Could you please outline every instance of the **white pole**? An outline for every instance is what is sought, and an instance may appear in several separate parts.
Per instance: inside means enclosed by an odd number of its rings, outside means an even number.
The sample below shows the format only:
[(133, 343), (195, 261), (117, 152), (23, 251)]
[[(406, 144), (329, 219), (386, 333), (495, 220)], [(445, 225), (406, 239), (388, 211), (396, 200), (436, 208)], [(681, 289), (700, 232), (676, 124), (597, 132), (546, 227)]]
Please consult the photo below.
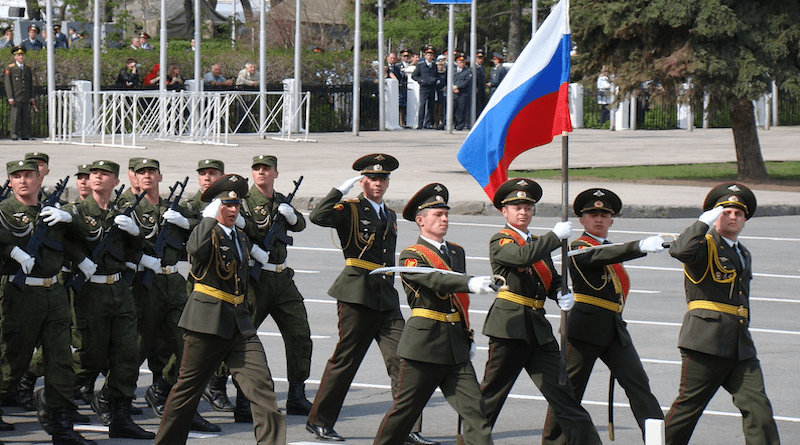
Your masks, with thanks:
[(266, 115), (266, 30), (265, 26), (266, 14), (266, 0), (260, 0), (259, 29), (259, 128), (258, 133), (264, 130)]
[[(201, 61), (201, 25), (202, 27), (201, 14), (200, 1), (194, 1), (194, 37), (195, 41), (194, 62), (194, 75), (195, 85), (194, 92), (197, 93), (203, 91), (203, 79)], [(199, 101), (199, 96), (195, 99)]]
[(296, 0), (295, 36), (294, 72), (294, 76), (295, 80), (294, 85), (295, 88), (293, 96), (293, 108), (292, 106), (293, 115), (297, 119), (298, 127), (301, 120), (298, 113), (300, 105), (302, 87), (301, 76), (301, 52), (302, 48), (301, 31), (301, 4), (300, 0)]
[[(101, 88), (100, 53), (101, 55), (101, 40), (100, 11), (101, 5), (100, 0), (95, 0), (94, 5), (93, 43), (93, 85), (92, 89), (94, 93), (93, 96), (93, 116), (98, 116), (100, 112), (101, 100), (100, 94)], [(96, 122), (100, 122), (98, 119)]]
[(233, 0), (232, 3), (231, 27), (231, 45), (232, 49), (235, 49), (236, 27), (236, 0)]
[(53, 4), (52, 0), (47, 0), (46, 7), (47, 22), (45, 27), (47, 48), (47, 89), (48, 111), (48, 131), (50, 140), (55, 141), (56, 121), (55, 98), (54, 94), (55, 88), (55, 72), (54, 49), (55, 39), (53, 33)]
[(448, 46), (447, 69), (447, 90), (446, 103), (446, 128), (448, 133), (452, 133), (453, 129), (453, 87), (454, 35), (454, 5), (450, 3), (449, 8), (448, 35)]
[(477, 116), (477, 75), (476, 77), (477, 69), (476, 61), (477, 43), (476, 16), (477, 5), (476, 7), (477, 0), (471, 0), (470, 37), (470, 65), (472, 77), (471, 94), (470, 123), (470, 129), (473, 126)]
[[(161, 26), (159, 40), (160, 47), (159, 48), (159, 61), (160, 65), (159, 78), (159, 90), (162, 92), (166, 91), (166, 79), (167, 69), (166, 65), (167, 61), (167, 29), (166, 6), (166, 0), (161, 0), (160, 23)], [(162, 123), (165, 123), (165, 115), (162, 115)]]
[(384, 93), (385, 79), (384, 68), (385, 64), (384, 55), (384, 5), (383, 0), (378, 0), (378, 73), (377, 71), (379, 107), (378, 126), (379, 131), (385, 131), (385, 100)]
[(772, 100), (771, 104), (772, 108), (772, 126), (778, 126), (779, 124), (778, 114), (779, 110), (779, 104), (778, 102), (779, 98), (779, 94), (777, 83), (773, 77), (771, 84), (772, 92)]
[(538, 1), (536, 0), (532, 0), (532, 33), (531, 37), (533, 38), (538, 27)]
[(360, 59), (361, 53), (360, 49), (361, 41), (360, 12), (361, 0), (355, 0), (355, 19), (354, 42), (354, 62), (353, 85), (353, 135), (358, 136), (359, 132), (360, 100)]

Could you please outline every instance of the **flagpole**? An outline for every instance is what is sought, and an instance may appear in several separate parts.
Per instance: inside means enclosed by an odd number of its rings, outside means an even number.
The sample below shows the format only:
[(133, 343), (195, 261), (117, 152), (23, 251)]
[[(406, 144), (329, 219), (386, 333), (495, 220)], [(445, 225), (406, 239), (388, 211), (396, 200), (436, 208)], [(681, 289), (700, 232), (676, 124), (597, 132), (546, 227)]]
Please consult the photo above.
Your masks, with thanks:
[[(568, 211), (569, 207), (568, 198), (568, 159), (569, 155), (568, 140), (568, 131), (562, 131), (562, 221), (567, 221), (569, 216)], [(566, 362), (568, 335), (568, 312), (562, 310), (559, 330), (560, 334), (560, 343), (561, 355), (559, 377), (559, 385), (566, 385), (567, 381)], [(568, 240), (564, 239), (561, 246), (562, 260), (562, 266), (561, 270), (562, 284), (561, 291), (562, 295), (569, 293), (568, 280)]]

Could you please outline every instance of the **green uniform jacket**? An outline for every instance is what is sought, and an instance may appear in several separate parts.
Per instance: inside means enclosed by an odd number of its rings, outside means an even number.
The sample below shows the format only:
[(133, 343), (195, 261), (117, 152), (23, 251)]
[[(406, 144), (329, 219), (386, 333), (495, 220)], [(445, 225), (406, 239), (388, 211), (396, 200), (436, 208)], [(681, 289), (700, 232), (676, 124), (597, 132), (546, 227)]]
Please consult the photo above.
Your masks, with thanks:
[[(468, 361), (471, 339), (463, 320), (455, 323), (442, 322), (424, 317), (412, 316), (406, 322), (398, 348), (398, 355), (402, 358), (424, 362), (448, 365), (455, 365)], [(402, 282), (411, 308), (423, 308), (446, 314), (456, 312), (456, 308), (452, 303), (449, 294), (457, 292), (465, 293), (469, 291), (467, 283), (470, 277), (466, 275), (443, 274), (434, 272), (425, 274), (413, 273), (402, 273)], [(448, 242), (448, 250), (451, 260), (451, 269), (458, 272), (465, 272), (465, 253), (462, 247)], [(400, 253), (400, 264), (404, 264), (406, 259), (413, 259), (418, 266), (430, 266), (420, 254), (407, 248)], [(438, 249), (419, 237), (417, 242), (431, 250), (438, 255)]]
[[(554, 233), (550, 232), (542, 237), (533, 237), (533, 241), (520, 247), (511, 236), (499, 232), (490, 239), (490, 262), (493, 272), (506, 278), (510, 292), (530, 298), (542, 300), (548, 297), (555, 299), (561, 284), (561, 279), (554, 267), (549, 253), (560, 246), (561, 242)], [(544, 310), (537, 310), (509, 301), (496, 298), (490, 309), (484, 324), (483, 334), (491, 337), (523, 340), (532, 345), (543, 345), (555, 340), (550, 323), (546, 319)], [(543, 259), (550, 270), (553, 277), (550, 291), (548, 293), (539, 277), (532, 269), (532, 264)], [(513, 230), (507, 224), (506, 229)]]
[(16, 63), (10, 63), (5, 70), (5, 90), (7, 99), (14, 99), (16, 103), (27, 104), (33, 96), (32, 70), (28, 64), (24, 64), (24, 69), (20, 69)]
[[(139, 203), (132, 215), (144, 234), (144, 244), (142, 253), (158, 257), (154, 250), (155, 244), (161, 230), (169, 223), (164, 222), (163, 228), (159, 223), (161, 222), (163, 213), (169, 209), (169, 203), (162, 198), (159, 198), (159, 202), (156, 206), (145, 198)], [(190, 231), (174, 225), (170, 225), (170, 234), (175, 242), (175, 246), (167, 242), (164, 251), (162, 262), (163, 265), (174, 265), (183, 258), (183, 253), (185, 250), (185, 244)], [(193, 216), (190, 212), (180, 205), (174, 209), (188, 219)]]
[(91, 193), (81, 202), (67, 205), (64, 209), (72, 213), (73, 217), (73, 222), (77, 228), (78, 236), (76, 243), (81, 252), (92, 259), (99, 266), (95, 274), (102, 275), (108, 275), (126, 271), (125, 261), (135, 262), (142, 248), (143, 240), (143, 234), (140, 229), (140, 234), (134, 237), (121, 229), (108, 246), (106, 254), (101, 258), (91, 258), (92, 252), (108, 233), (108, 229), (114, 226), (114, 217), (122, 213), (118, 208), (112, 206), (107, 210), (101, 209)]
[[(704, 300), (748, 308), (748, 318), (707, 309), (696, 309), (686, 312), (679, 336), (678, 347), (722, 357), (736, 359), (741, 361), (756, 357), (756, 349), (749, 330), (749, 285), (752, 278), (752, 258), (750, 252), (739, 243), (739, 247), (747, 264), (742, 267), (736, 250), (728, 245), (714, 229), (702, 222), (697, 221), (686, 229), (670, 246), (670, 254), (684, 264), (685, 278), (685, 291), (687, 303), (696, 300)], [(710, 250), (707, 232), (715, 245)], [(709, 259), (709, 252), (717, 254)]]
[[(278, 206), (286, 200), (285, 196), (275, 191), (273, 198), (268, 198), (254, 185), (250, 189), (248, 194), (244, 201), (242, 212), (245, 218), (246, 225), (244, 230), (252, 242), (263, 249), (263, 241), (267, 234), (278, 211)], [(286, 261), (287, 253), (287, 248), (285, 243), (276, 238), (273, 248), (269, 253), (269, 262), (275, 264), (281, 264)], [(305, 229), (307, 223), (301, 213), (296, 210), (297, 222), (292, 225), (284, 224), (282, 231), (285, 235), (287, 230), (294, 232), (299, 232)]]
[[(574, 293), (587, 295), (619, 304), (623, 303), (621, 292), (617, 292), (610, 276), (607, 272), (607, 266), (645, 256), (639, 249), (639, 241), (633, 241), (622, 245), (609, 247), (570, 257), (569, 269)], [(610, 346), (618, 335), (622, 346), (630, 345), (632, 340), (621, 314), (589, 304), (576, 301), (568, 319), (569, 338), (600, 346)], [(572, 250), (591, 245), (583, 241), (576, 240), (571, 243)], [(591, 236), (584, 232), (583, 236)]]
[[(13, 196), (0, 203), (0, 249), (0, 257), (7, 258), (0, 270), (0, 275), (15, 275), (21, 268), (17, 261), (8, 258), (15, 245), (26, 251), (27, 245), (35, 229), (35, 225), (40, 209), (40, 205), (32, 206), (27, 206)], [(61, 245), (62, 249), (55, 249), (42, 244), (38, 256), (29, 277), (48, 278), (54, 276), (60, 272), (64, 259), (78, 263), (86, 257), (75, 247), (73, 241), (77, 235), (74, 223), (59, 223), (48, 227), (46, 236), (55, 243)], [(34, 252), (26, 252), (33, 257)]]
[[(382, 266), (394, 266), (397, 235), (397, 217), (394, 211), (386, 207), (387, 224), (383, 224), (370, 203), (360, 194), (357, 199), (341, 201), (342, 195), (340, 191), (334, 188), (314, 209), (310, 215), (310, 220), (319, 226), (335, 228), (341, 243), (343, 253), (346, 259), (358, 259)], [(353, 266), (346, 266), (328, 291), (329, 295), (343, 302), (360, 304), (377, 311), (388, 311), (399, 309), (399, 298), (391, 275), (383, 274), (369, 275), (369, 270)]]
[[(235, 246), (215, 219), (205, 217), (191, 233), (187, 245), (192, 274), (197, 282), (235, 296), (246, 296), (249, 266), (249, 243), (244, 233), (234, 227), (244, 257), (241, 261), (237, 258)], [(251, 318), (246, 300), (238, 305), (231, 304), (208, 294), (194, 290), (189, 297), (178, 324), (182, 328), (195, 332), (216, 335), (225, 339), (231, 339), (239, 332), (245, 340), (257, 333)]]

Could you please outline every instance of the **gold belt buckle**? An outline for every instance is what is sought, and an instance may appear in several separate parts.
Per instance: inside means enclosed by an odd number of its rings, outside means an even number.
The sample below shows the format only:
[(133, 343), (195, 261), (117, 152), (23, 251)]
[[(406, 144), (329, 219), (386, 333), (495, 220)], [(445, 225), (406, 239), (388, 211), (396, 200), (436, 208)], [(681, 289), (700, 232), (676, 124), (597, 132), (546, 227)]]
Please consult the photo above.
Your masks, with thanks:
[(445, 319), (447, 322), (454, 323), (460, 321), (460, 314), (457, 312), (452, 312), (445, 315)]
[(43, 279), (43, 287), (49, 287), (53, 284), (53, 280), (52, 277), (48, 277)]
[(737, 314), (741, 317), (745, 317), (746, 315), (747, 309), (742, 305), (740, 305), (737, 310)]
[(162, 266), (162, 274), (167, 275), (171, 273), (170, 270), (170, 266)]
[(115, 275), (107, 275), (106, 278), (106, 284), (114, 284), (115, 280)]

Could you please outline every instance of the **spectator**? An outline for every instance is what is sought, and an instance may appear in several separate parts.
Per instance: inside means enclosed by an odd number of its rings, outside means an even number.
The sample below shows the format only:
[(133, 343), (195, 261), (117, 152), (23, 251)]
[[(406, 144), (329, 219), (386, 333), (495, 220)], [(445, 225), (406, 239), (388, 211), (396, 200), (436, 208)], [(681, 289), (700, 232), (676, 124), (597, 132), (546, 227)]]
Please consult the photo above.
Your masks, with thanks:
[[(254, 63), (246, 63), (245, 68), (239, 71), (235, 83), (236, 86), (243, 87), (258, 87), (258, 82), (255, 76), (256, 67)], [(213, 72), (213, 66), (212, 69)]]
[(122, 88), (135, 88), (140, 84), (139, 75), (137, 71), (140, 66), (135, 59), (128, 59), (124, 68), (121, 69), (116, 80), (115, 86)]
[(607, 106), (610, 104), (612, 95), (611, 90), (612, 85), (605, 66), (604, 65), (597, 80), (597, 103), (600, 107), (601, 115), (600, 123), (601, 125), (608, 121), (610, 116), (610, 111)]
[(21, 42), (21, 46), (27, 50), (41, 50), (44, 46), (43, 42), (39, 39), (38, 35), (41, 29), (35, 23), (30, 25), (28, 29), (28, 33), (29, 37)]
[(0, 40), (0, 49), (9, 47), (13, 47), (13, 30), (10, 26), (3, 31), (3, 36)]
[(154, 47), (150, 44), (149, 43), (150, 36), (146, 33), (145, 32), (141, 32), (139, 36), (140, 44), (140, 49), (146, 50), (149, 51), (153, 51)]
[(401, 49), (401, 62), (397, 64), (397, 66), (402, 75), (398, 77), (399, 85), (399, 97), (400, 119), (400, 123), (403, 127), (407, 127), (406, 117), (407, 107), (408, 85), (408, 76), (413, 73), (414, 67), (411, 63), (411, 54), (409, 49)]
[(425, 61), (417, 65), (412, 77), (419, 85), (418, 125), (418, 129), (428, 128), (431, 129), (434, 127), (434, 118), (435, 92), (437, 88), (437, 67), (434, 62), (435, 50), (431, 45), (424, 46)]
[(149, 73), (145, 75), (143, 82), (143, 86), (157, 85), (160, 80), (160, 64), (154, 64), (153, 68)]
[(68, 44), (71, 49), (73, 43), (80, 38), (76, 28), (74, 26), (70, 26), (69, 30), (68, 31)]
[(485, 68), (483, 64), (485, 56), (484, 51), (479, 49), (476, 53), (475, 60), (475, 73), (476, 79), (475, 83), (476, 87), (476, 119), (482, 111), (486, 101), (485, 88)]
[(139, 37), (135, 36), (131, 38), (131, 43), (130, 47), (134, 50), (137, 50), (141, 49), (141, 41)]
[(233, 86), (233, 79), (227, 79), (221, 75), (221, 66), (216, 63), (211, 66), (211, 71), (205, 74), (203, 79), (205, 87), (216, 87)]
[(486, 85), (490, 90), (490, 98), (492, 94), (493, 95), (498, 86), (506, 75), (507, 71), (503, 65), (504, 59), (503, 55), (494, 51), (492, 61), (495, 65), (490, 69), (489, 80)]
[(446, 86), (447, 81), (446, 58), (444, 55), (439, 55), (436, 60), (436, 66), (437, 70), (435, 94), (434, 98), (433, 128), (440, 130), (444, 129), (446, 108), (446, 99), (447, 95)]
[(66, 35), (61, 32), (61, 25), (53, 25), (53, 34), (55, 38), (54, 43), (54, 49), (69, 49), (69, 43)]
[(178, 65), (171, 65), (169, 68), (168, 73), (166, 78), (167, 82), (168, 89), (178, 91), (182, 91), (185, 87), (184, 80)]
[(82, 30), (77, 34), (78, 38), (74, 40), (71, 44), (71, 49), (83, 49), (92, 47), (92, 42), (88, 38), (88, 31)]
[(187, 49), (186, 48), (185, 53), (194, 52), (195, 50), (195, 39), (191, 37), (190, 42), (191, 47)]

